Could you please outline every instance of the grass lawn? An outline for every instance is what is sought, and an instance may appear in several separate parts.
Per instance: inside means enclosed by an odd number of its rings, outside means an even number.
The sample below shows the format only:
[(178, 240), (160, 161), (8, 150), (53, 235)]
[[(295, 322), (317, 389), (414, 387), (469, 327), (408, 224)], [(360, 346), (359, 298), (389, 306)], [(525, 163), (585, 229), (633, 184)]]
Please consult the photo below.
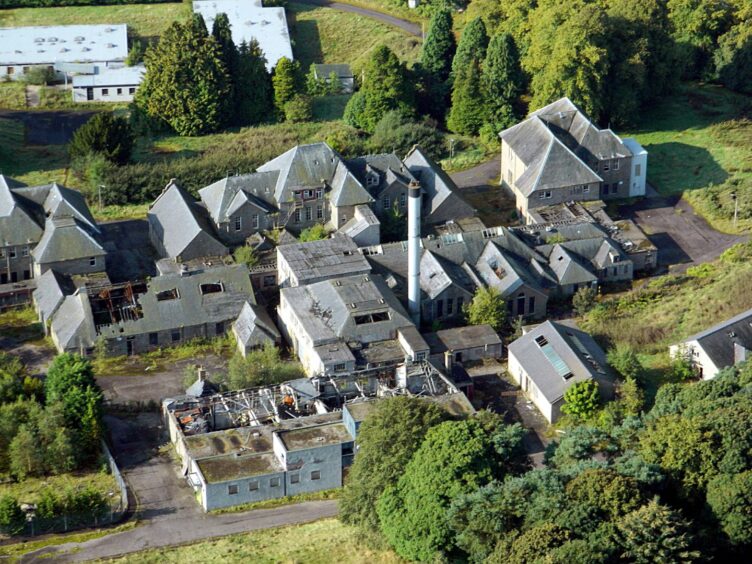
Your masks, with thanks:
[(92, 214), (97, 221), (102, 222), (132, 219), (143, 219), (146, 217), (150, 204), (119, 205), (113, 205), (105, 206), (100, 210), (97, 204), (91, 207)]
[(0, 10), (0, 27), (10, 27), (79, 24), (127, 24), (129, 35), (155, 39), (176, 19), (187, 18), (191, 12), (191, 1), (170, 3), (94, 6), (77, 6), (9, 9)]
[(22, 341), (38, 339), (43, 338), (43, 328), (33, 307), (30, 306), (22, 308), (8, 310), (0, 314), (0, 336), (12, 338)]
[(59, 494), (69, 489), (78, 489), (86, 487), (91, 487), (104, 494), (116, 505), (119, 500), (119, 490), (113, 476), (106, 472), (95, 470), (89, 470), (55, 476), (49, 476), (42, 478), (29, 478), (17, 483), (0, 483), (0, 496), (11, 495), (23, 503), (35, 503), (38, 499), (43, 490), (50, 488)]
[(713, 85), (685, 85), (674, 95), (668, 97), (644, 114), (641, 127), (633, 131), (619, 131), (621, 137), (634, 137), (649, 151), (648, 180), (660, 192), (666, 195), (683, 193), (690, 203), (715, 227), (724, 231), (732, 232), (733, 201), (729, 193), (735, 190), (739, 193), (741, 210), (738, 231), (752, 228), (752, 160), (752, 121), (743, 117), (752, 111), (752, 99)]
[(317, 97), (313, 99), (313, 116), (315, 120), (322, 121), (332, 121), (342, 119), (346, 105), (350, 98), (349, 94), (343, 95)]
[(312, 63), (348, 63), (356, 73), (362, 68), (372, 50), (380, 44), (388, 45), (402, 61), (413, 62), (419, 58), (421, 40), (396, 28), (365, 16), (321, 7), (290, 3), (287, 10), (294, 16), (290, 18), (291, 33), (294, 43), (293, 50), (305, 73)]
[(131, 520), (123, 524), (109, 528), (92, 530), (81, 532), (65, 534), (51, 534), (39, 540), (21, 541), (11, 544), (0, 546), (0, 557), (8, 557), (12, 563), (18, 558), (30, 552), (38, 550), (45, 547), (69, 543), (80, 543), (99, 538), (112, 534), (123, 532), (134, 528), (139, 525), (138, 521)]
[(310, 501), (338, 499), (341, 493), (341, 488), (302, 494), (244, 504), (226, 508), (210, 511), (209, 514), (221, 514), (243, 512), (258, 509), (268, 509)]
[(66, 185), (68, 178), (66, 167), (68, 166), (68, 156), (65, 146), (59, 145), (32, 146), (25, 144), (25, 126), (20, 121), (0, 118), (0, 137), (3, 141), (0, 145), (0, 172), (13, 177), (29, 185), (39, 185), (55, 181)]
[(150, 563), (180, 563), (188, 561), (207, 563), (240, 562), (252, 562), (256, 564), (296, 563), (317, 564), (328, 564), (334, 562), (345, 562), (353, 564), (387, 564), (404, 562), (391, 551), (370, 549), (359, 541), (356, 530), (335, 519), (325, 519), (312, 523), (235, 535), (183, 546), (149, 550), (136, 553), (114, 560), (116, 562), (145, 564)]

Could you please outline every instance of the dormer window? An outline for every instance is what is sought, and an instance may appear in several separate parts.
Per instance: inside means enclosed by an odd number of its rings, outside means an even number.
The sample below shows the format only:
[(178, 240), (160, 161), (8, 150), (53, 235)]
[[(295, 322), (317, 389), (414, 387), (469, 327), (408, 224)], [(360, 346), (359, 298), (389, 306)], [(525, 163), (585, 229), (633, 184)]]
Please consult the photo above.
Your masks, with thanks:
[(367, 178), (367, 186), (371, 187), (374, 186), (378, 185), (380, 181), (379, 175), (377, 173), (373, 172), (369, 172)]

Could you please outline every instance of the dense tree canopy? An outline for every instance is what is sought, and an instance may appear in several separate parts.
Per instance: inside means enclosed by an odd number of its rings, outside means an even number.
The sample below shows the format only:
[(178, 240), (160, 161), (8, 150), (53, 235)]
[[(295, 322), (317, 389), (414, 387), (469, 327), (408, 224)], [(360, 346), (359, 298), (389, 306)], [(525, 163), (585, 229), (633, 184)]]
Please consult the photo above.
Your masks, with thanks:
[(465, 305), (465, 314), (468, 324), (473, 325), (487, 324), (497, 331), (501, 331), (506, 320), (507, 312), (507, 307), (506, 302), (497, 289), (492, 287), (481, 287), (476, 291), (472, 301)]
[(485, 58), (489, 40), (485, 24), (481, 17), (477, 17), (469, 22), (464, 29), (456, 50), (452, 63), (451, 73), (455, 78), (462, 68), (471, 64), (473, 60), (481, 61)]
[(127, 120), (122, 117), (115, 117), (109, 112), (102, 112), (95, 115), (75, 132), (68, 147), (69, 154), (72, 159), (84, 158), (90, 155), (100, 155), (108, 161), (119, 165), (126, 164), (130, 159), (134, 141), (133, 133)]

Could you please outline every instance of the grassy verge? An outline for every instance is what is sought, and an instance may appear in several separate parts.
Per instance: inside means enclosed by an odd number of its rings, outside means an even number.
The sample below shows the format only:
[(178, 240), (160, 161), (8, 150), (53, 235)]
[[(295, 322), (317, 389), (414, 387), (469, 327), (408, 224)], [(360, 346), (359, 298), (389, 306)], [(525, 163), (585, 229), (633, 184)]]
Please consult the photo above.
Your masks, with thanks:
[(114, 205), (104, 206), (101, 210), (96, 206), (92, 206), (92, 212), (96, 220), (102, 222), (133, 219), (143, 219), (146, 217), (150, 204), (135, 204), (133, 205)]
[(114, 527), (97, 529), (84, 532), (65, 534), (57, 534), (49, 535), (42, 539), (29, 541), (22, 541), (12, 544), (0, 546), (0, 557), (7, 558), (12, 562), (18, 561), (16, 560), (26, 554), (46, 547), (59, 545), (69, 543), (82, 543), (99, 538), (133, 529), (139, 525), (138, 521), (132, 520)]
[(313, 116), (315, 120), (322, 121), (332, 121), (342, 119), (346, 105), (350, 98), (349, 94), (343, 95), (317, 97), (313, 99)]
[(393, 16), (398, 18), (404, 20), (419, 24), (425, 22), (427, 26), (429, 18), (422, 15), (416, 11), (408, 8), (406, 2), (394, 3), (387, 2), (383, 0), (341, 0), (342, 3), (364, 8), (384, 14)]
[(371, 549), (360, 540), (357, 530), (334, 519), (325, 519), (312, 523), (235, 535), (183, 546), (149, 550), (128, 555), (113, 561), (138, 564), (193, 561), (205, 563), (236, 562), (246, 561), (261, 564), (304, 562), (308, 564), (328, 564), (332, 562), (347, 562), (353, 564), (389, 564), (403, 562), (392, 551)]
[(24, 307), (22, 308), (9, 310), (0, 314), (0, 336), (7, 337), (23, 341), (38, 339), (43, 337), (43, 328), (36, 313), (32, 307)]
[(446, 172), (455, 172), (465, 170), (487, 161), (495, 156), (496, 151), (492, 150), (481, 144), (478, 138), (460, 136), (448, 134), (446, 135), (456, 140), (454, 155), (441, 160), (439, 163)]
[(0, 82), (0, 107), (7, 109), (21, 110), (26, 108), (25, 84), (21, 82), (16, 81), (12, 82)]
[(191, 12), (191, 1), (159, 4), (142, 4), (95, 6), (77, 6), (9, 9), (0, 10), (0, 27), (9, 27), (78, 24), (109, 24), (124, 23), (128, 25), (129, 35), (152, 38), (157, 38), (174, 20), (189, 17)]
[(294, 53), (306, 73), (311, 63), (349, 63), (356, 73), (363, 67), (371, 51), (380, 44), (387, 44), (402, 61), (413, 62), (419, 58), (421, 40), (399, 29), (366, 16), (315, 6), (292, 3), (287, 8), (294, 17), (291, 33), (294, 40)]
[(220, 514), (244, 512), (257, 509), (268, 509), (310, 501), (314, 501), (338, 499), (341, 492), (341, 488), (334, 489), (291, 496), (238, 505), (236, 506), (210, 511), (209, 514)]
[(19, 482), (9, 482), (0, 484), (0, 498), (4, 495), (11, 495), (23, 503), (35, 503), (44, 489), (51, 489), (58, 493), (62, 492), (68, 489), (79, 489), (85, 487), (90, 487), (102, 493), (115, 504), (119, 497), (119, 490), (113, 476), (107, 472), (95, 469), (87, 471), (84, 470), (56, 476), (47, 476), (40, 478), (28, 478)]

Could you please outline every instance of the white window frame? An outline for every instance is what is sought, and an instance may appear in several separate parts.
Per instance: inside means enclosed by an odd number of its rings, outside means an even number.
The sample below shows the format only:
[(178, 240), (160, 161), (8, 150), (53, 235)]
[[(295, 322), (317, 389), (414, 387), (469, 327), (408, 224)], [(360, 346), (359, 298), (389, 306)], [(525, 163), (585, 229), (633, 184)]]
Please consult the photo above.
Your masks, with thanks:
[(612, 168), (614, 171), (618, 171), (620, 167), (620, 164), (618, 159), (614, 159), (612, 164)]
[(242, 230), (242, 216), (238, 216), (234, 217), (234, 232), (238, 232)]
[(391, 199), (389, 195), (385, 195), (382, 199), (382, 205), (384, 210), (386, 210), (390, 209), (391, 205)]
[(259, 218), (259, 214), (253, 214), (252, 217), (252, 225), (254, 229), (258, 229), (260, 224)]
[(89, 266), (93, 266), (92, 267), (97, 265), (97, 258), (95, 257), (90, 257), (89, 260)]

